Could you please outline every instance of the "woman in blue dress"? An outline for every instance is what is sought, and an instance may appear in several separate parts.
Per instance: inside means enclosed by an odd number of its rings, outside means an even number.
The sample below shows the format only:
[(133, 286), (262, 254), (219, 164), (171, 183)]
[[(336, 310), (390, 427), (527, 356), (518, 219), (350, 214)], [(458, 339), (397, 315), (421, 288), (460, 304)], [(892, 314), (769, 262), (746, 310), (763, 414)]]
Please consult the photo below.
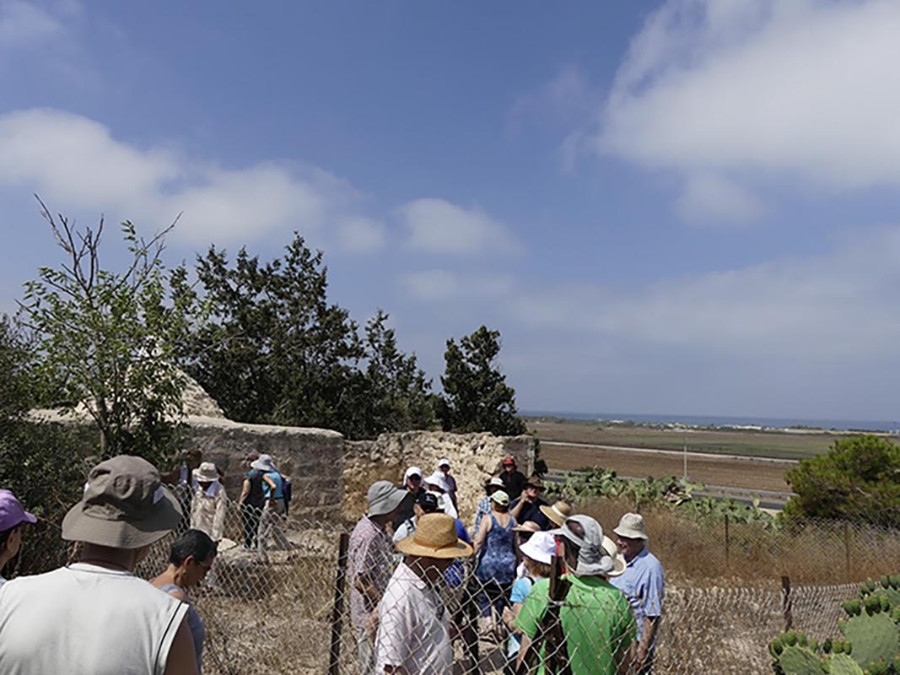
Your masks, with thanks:
[(504, 490), (497, 490), (491, 497), (491, 512), (481, 522), (475, 537), (474, 547), (477, 560), (476, 576), (479, 580), (487, 597), (492, 626), (499, 628), (503, 610), (508, 604), (509, 593), (516, 574), (515, 532), (516, 520), (509, 512), (509, 496)]

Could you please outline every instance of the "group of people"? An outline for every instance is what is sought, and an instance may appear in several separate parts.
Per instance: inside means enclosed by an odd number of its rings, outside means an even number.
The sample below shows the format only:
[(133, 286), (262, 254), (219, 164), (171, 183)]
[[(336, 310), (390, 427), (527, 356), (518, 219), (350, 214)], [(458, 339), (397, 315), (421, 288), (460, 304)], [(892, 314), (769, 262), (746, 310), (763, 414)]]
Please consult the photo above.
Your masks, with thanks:
[[(264, 560), (268, 558), (269, 541), (274, 540), (278, 548), (289, 548), (281, 524), (286, 515), (290, 499), (290, 478), (280, 472), (271, 456), (253, 451), (244, 458), (245, 471), (239, 501), (243, 533), (243, 549), (259, 552)], [(221, 471), (213, 462), (203, 461), (200, 450), (194, 449), (186, 452), (179, 468), (162, 478), (173, 486), (185, 513), (188, 527), (203, 531), (219, 544), (223, 538), (229, 502)]]
[[(67, 513), (62, 524), (62, 539), (81, 543), (80, 560), (47, 573), (20, 577), (0, 585), (0, 671), (6, 675), (32, 675), (67, 672), (97, 675), (131, 673), (162, 675), (195, 675), (200, 673), (205, 629), (189, 598), (188, 591), (205, 577), (217, 556), (217, 544), (206, 532), (189, 528), (172, 542), (167, 567), (149, 583), (133, 574), (155, 543), (180, 526), (184, 515), (176, 494), (165, 486), (157, 469), (146, 460), (132, 456), (119, 456), (101, 462), (90, 471), (82, 498)], [(8, 490), (0, 490), (0, 569), (20, 548), (23, 528), (37, 521)]]
[(626, 513), (614, 529), (615, 541), (604, 534), (601, 524), (590, 516), (575, 513), (567, 502), (546, 503), (541, 496), (545, 488), (537, 475), (527, 478), (517, 469), (515, 458), (505, 457), (500, 472), (489, 480), (476, 512), (473, 542), (459, 518), (449, 459), (440, 459), (435, 473), (425, 477), (417, 466), (408, 468), (399, 487), (386, 480), (374, 483), (368, 490), (368, 509), (352, 531), (349, 547), (351, 618), (356, 633), (359, 664), (362, 673), (450, 673), (453, 657), (451, 637), (465, 637), (460, 612), (451, 616), (441, 600), (441, 590), (464, 582), (462, 559), (474, 556), (474, 585), (469, 587), (469, 600), (485, 618), (488, 634), (509, 633), (506, 672), (514, 672), (521, 660), (546, 658), (546, 646), (532, 641), (546, 634), (545, 623), (550, 608), (549, 579), (554, 557), (563, 563), (568, 590), (557, 614), (572, 675), (622, 675), (626, 673), (651, 674), (664, 597), (664, 580), (661, 562), (649, 551), (645, 522), (639, 514)]

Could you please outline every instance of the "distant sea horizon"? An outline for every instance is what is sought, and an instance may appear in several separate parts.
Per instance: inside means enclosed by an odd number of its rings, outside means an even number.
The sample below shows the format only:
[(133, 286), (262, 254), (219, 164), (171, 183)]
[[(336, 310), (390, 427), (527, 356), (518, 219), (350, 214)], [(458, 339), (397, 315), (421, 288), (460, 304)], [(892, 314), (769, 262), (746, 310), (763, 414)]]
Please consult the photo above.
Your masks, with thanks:
[(716, 426), (723, 427), (746, 426), (756, 426), (772, 428), (806, 428), (845, 431), (871, 431), (894, 432), (900, 430), (900, 424), (896, 421), (872, 420), (789, 418), (742, 416), (689, 415), (661, 414), (611, 413), (585, 413), (565, 411), (520, 411), (521, 415), (528, 417), (554, 417), (577, 420), (586, 420), (625, 421), (644, 424), (681, 424), (697, 426)]

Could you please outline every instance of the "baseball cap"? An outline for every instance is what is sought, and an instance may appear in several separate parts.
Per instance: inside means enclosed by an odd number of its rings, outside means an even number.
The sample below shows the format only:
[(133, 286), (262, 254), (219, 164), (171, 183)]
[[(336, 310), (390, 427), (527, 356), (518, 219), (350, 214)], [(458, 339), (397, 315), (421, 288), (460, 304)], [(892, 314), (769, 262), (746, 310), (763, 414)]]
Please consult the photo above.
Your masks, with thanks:
[(6, 489), (0, 489), (0, 532), (6, 531), (11, 529), (22, 523), (34, 524), (37, 520), (34, 515), (24, 510), (21, 504), (11, 491)]

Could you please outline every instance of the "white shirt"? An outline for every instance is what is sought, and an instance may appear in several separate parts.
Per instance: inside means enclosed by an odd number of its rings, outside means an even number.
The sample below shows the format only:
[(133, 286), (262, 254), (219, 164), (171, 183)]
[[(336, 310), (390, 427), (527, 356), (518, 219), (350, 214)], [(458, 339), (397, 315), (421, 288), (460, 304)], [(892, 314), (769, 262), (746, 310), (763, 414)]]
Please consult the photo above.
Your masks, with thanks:
[(43, 574), (20, 577), (6, 583), (0, 589), (0, 672), (4, 675), (41, 675), (55, 673), (102, 675), (163, 675), (174, 637), (188, 610), (188, 605), (125, 571), (116, 571), (81, 562)]
[(404, 668), (403, 672), (412, 675), (449, 675), (452, 671), (453, 653), (449, 633), (449, 615), (436, 591), (404, 563), (400, 563), (391, 578), (379, 606), (379, 625), (376, 640), (376, 673), (382, 674), (386, 665)]

